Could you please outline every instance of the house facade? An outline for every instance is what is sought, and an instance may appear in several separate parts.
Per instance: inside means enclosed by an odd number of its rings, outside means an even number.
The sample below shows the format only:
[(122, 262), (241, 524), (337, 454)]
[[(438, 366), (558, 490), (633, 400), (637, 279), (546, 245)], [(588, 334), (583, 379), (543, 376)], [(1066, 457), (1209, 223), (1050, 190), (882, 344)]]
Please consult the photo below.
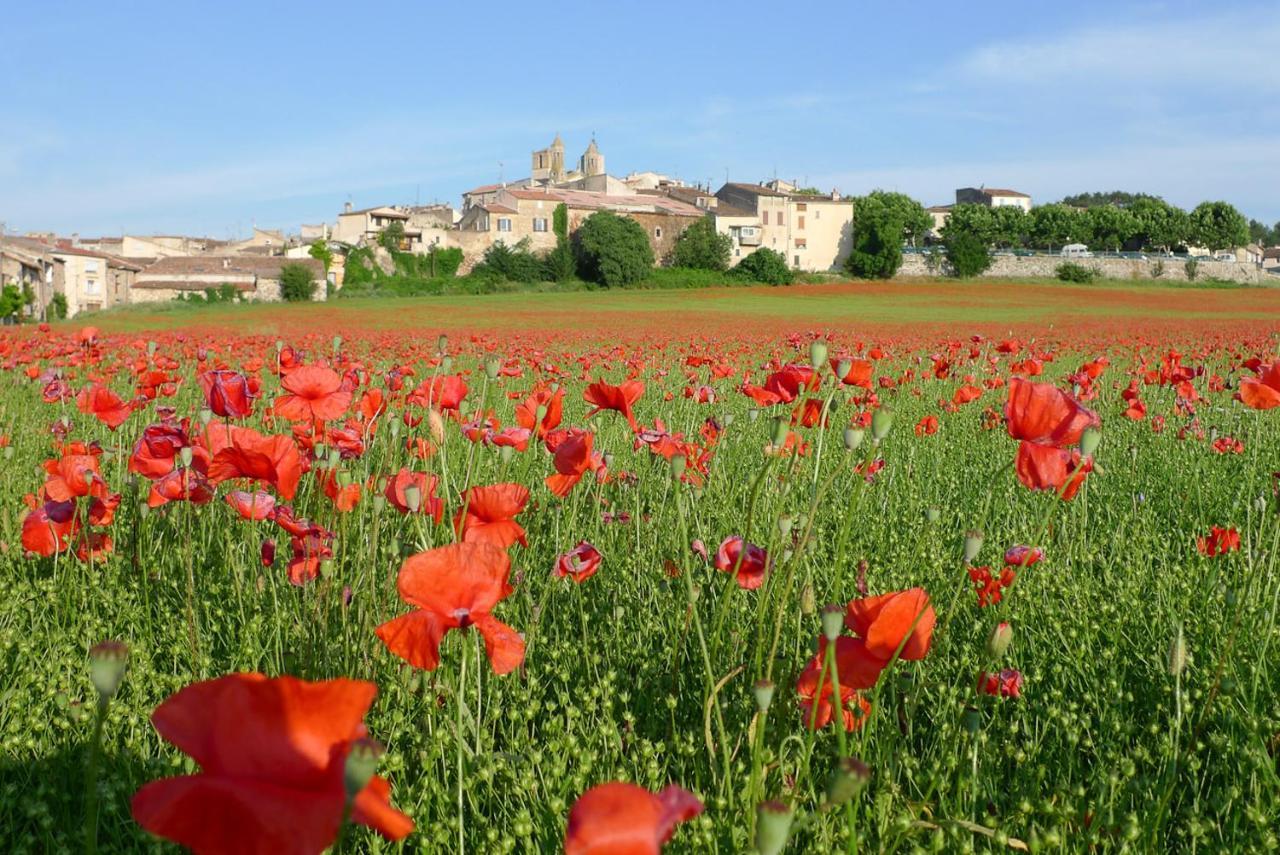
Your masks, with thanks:
[(243, 299), (253, 301), (277, 301), (281, 299), (280, 279), (284, 265), (297, 264), (308, 268), (317, 284), (313, 300), (322, 301), (326, 299), (326, 277), (323, 265), (319, 260), (308, 258), (292, 259), (282, 256), (264, 257), (240, 255), (234, 256), (207, 256), (175, 257), (159, 259), (136, 275), (131, 292), (131, 302), (140, 303), (169, 301), (186, 294), (199, 293), (226, 285), (233, 287)]
[(976, 204), (991, 207), (1015, 206), (1022, 208), (1024, 212), (1029, 213), (1032, 206), (1032, 200), (1029, 195), (1018, 191), (1009, 189), (980, 187), (976, 188), (958, 188), (955, 192), (956, 204)]
[(98, 251), (66, 246), (58, 246), (50, 249), (50, 253), (62, 263), (64, 271), (63, 286), (58, 292), (63, 294), (67, 303), (67, 317), (74, 317), (84, 312), (98, 311), (128, 304), (131, 299), (132, 285), (137, 274), (143, 268), (139, 264)]
[(377, 243), (382, 233), (394, 223), (398, 223), (405, 229), (400, 249), (407, 252), (416, 252), (422, 250), (422, 228), (410, 224), (410, 214), (388, 205), (352, 211), (351, 203), (346, 203), (344, 210), (339, 216), (332, 235), (335, 240), (354, 246)]
[[(742, 222), (741, 215), (734, 224), (726, 217), (723, 225), (730, 230), (737, 224), (740, 243), (735, 248), (744, 257), (760, 247), (766, 247), (782, 254), (794, 269), (814, 272), (839, 269), (851, 250), (852, 204), (837, 192), (825, 195), (795, 193), (779, 181), (768, 184), (727, 183), (716, 193), (721, 205), (727, 205), (736, 212), (753, 214), (759, 221), (759, 234), (754, 233), (755, 224)], [(741, 237), (760, 241), (754, 244), (741, 243)]]

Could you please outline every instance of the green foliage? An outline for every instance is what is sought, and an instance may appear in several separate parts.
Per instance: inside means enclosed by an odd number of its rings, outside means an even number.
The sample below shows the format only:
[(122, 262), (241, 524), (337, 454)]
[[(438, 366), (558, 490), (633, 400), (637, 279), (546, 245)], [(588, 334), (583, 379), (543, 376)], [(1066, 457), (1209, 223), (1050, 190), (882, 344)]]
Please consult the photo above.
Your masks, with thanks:
[[(413, 278), (429, 279), (454, 276), (465, 256), (459, 247), (442, 248), (433, 244), (426, 253), (410, 253), (395, 251), (390, 251), (395, 267), (396, 275)], [(375, 276), (385, 276), (380, 269), (375, 268)]]
[(732, 240), (728, 235), (718, 232), (711, 217), (707, 216), (700, 219), (680, 234), (675, 243), (671, 256), (671, 263), (675, 267), (716, 271), (724, 271), (728, 269), (732, 248)]
[(1157, 197), (1142, 197), (1133, 202), (1127, 209), (1132, 218), (1133, 236), (1125, 240), (1126, 244), (1131, 241), (1144, 248), (1168, 252), (1188, 242), (1190, 221), (1187, 213)]
[(1166, 270), (1164, 260), (1157, 260), (1152, 266), (1150, 271), (1152, 278), (1160, 278), (1164, 276)]
[(1056, 278), (1064, 282), (1081, 283), (1092, 283), (1098, 276), (1098, 271), (1094, 268), (1070, 262), (1064, 262), (1056, 267), (1055, 272)]
[(875, 190), (864, 197), (856, 197), (850, 200), (854, 208), (855, 229), (860, 206), (870, 211), (874, 219), (885, 219), (900, 223), (901, 233), (900, 245), (904, 243), (914, 246), (922, 243), (933, 226), (933, 219), (921, 204), (905, 194), (889, 191)]
[(1134, 216), (1128, 209), (1110, 205), (1102, 205), (1087, 209), (1085, 216), (1089, 237), (1086, 241), (1091, 248), (1118, 251), (1137, 232), (1137, 221)]
[(308, 252), (311, 258), (318, 260), (322, 262), (326, 273), (330, 270), (333, 258), (333, 254), (325, 241), (317, 240), (310, 245)]
[(644, 228), (635, 220), (606, 211), (599, 211), (587, 217), (576, 232), (575, 245), (578, 268), (584, 278), (609, 287), (622, 287), (642, 281), (652, 269), (654, 264), (653, 252)]
[(961, 278), (968, 278), (979, 275), (989, 268), (992, 260), (988, 243), (977, 234), (967, 231), (953, 230), (943, 238), (946, 257), (954, 273)]
[(1250, 219), (1248, 224), (1249, 236), (1250, 241), (1264, 247), (1280, 245), (1280, 220), (1270, 227), (1254, 219)]
[(199, 292), (179, 292), (174, 299), (179, 302), (198, 304), (214, 304), (238, 302), (240, 298), (240, 293), (231, 283), (223, 283), (216, 288), (206, 288)]
[(378, 236), (378, 242), (384, 249), (391, 250), (399, 250), (405, 238), (405, 229), (403, 223), (398, 220), (393, 220)]
[(1029, 227), (1030, 245), (1040, 248), (1051, 250), (1076, 242), (1085, 242), (1089, 236), (1083, 215), (1072, 208), (1060, 203), (1053, 203), (1034, 207), (1029, 216)]
[(0, 292), (0, 317), (6, 318), (19, 315), (22, 310), (32, 300), (15, 284), (6, 284)]
[(556, 245), (547, 256), (545, 261), (548, 275), (553, 281), (564, 282), (572, 280), (576, 275), (576, 262), (568, 231), (568, 217), (567, 206), (563, 203), (559, 203), (554, 210), (552, 218), (552, 226), (556, 239)]
[(280, 270), (280, 288), (282, 300), (293, 302), (308, 301), (313, 298), (316, 288), (316, 283), (311, 269), (303, 264), (292, 263), (283, 265)]
[(845, 262), (845, 268), (851, 275), (861, 278), (891, 278), (902, 264), (902, 245), (904, 237), (903, 210), (910, 205), (921, 206), (901, 194), (876, 191), (853, 201), (852, 244), (851, 251)]
[(988, 206), (968, 203), (954, 205), (946, 223), (941, 230), (941, 236), (945, 245), (951, 237), (963, 234), (973, 237), (985, 247), (989, 247), (996, 243), (999, 236), (999, 226), (993, 209)]
[(473, 275), (506, 281), (530, 283), (549, 279), (547, 266), (542, 258), (529, 250), (529, 241), (526, 237), (512, 247), (500, 240), (492, 244), (485, 252), (481, 261), (473, 268)]
[(1104, 206), (1128, 207), (1143, 199), (1159, 199), (1157, 197), (1142, 193), (1133, 193), (1122, 191), (1099, 192), (1083, 193), (1065, 197), (1061, 204), (1079, 208), (1088, 208)]
[(794, 273), (788, 265), (783, 255), (769, 248), (760, 248), (742, 260), (732, 271), (735, 277), (753, 282), (774, 285), (790, 285), (794, 279)]
[(1195, 244), (1206, 247), (1212, 252), (1236, 247), (1245, 244), (1248, 240), (1249, 233), (1247, 220), (1235, 207), (1224, 201), (1201, 202), (1190, 214), (1191, 239)]
[(995, 226), (994, 242), (999, 246), (1008, 248), (1022, 246), (1028, 242), (1031, 226), (1030, 219), (1026, 213), (1020, 206), (1007, 205), (991, 208)]
[(68, 312), (68, 304), (65, 295), (60, 293), (56, 293), (52, 295), (48, 308), (50, 314), (57, 319), (66, 319)]
[(1198, 275), (1199, 263), (1196, 259), (1192, 258), (1187, 260), (1184, 265), (1184, 272), (1188, 281), (1195, 281)]

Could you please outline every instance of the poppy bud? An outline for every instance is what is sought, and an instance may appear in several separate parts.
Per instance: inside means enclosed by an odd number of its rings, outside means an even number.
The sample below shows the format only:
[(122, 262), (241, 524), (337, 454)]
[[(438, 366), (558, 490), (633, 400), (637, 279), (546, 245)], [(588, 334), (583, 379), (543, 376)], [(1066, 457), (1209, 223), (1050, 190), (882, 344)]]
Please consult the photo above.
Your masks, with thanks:
[(788, 537), (792, 530), (795, 520), (794, 516), (790, 515), (784, 515), (778, 518), (778, 528), (781, 535), (784, 539)]
[(800, 606), (802, 614), (806, 616), (812, 615), (816, 609), (816, 600), (814, 591), (812, 585), (806, 584), (801, 593)]
[(278, 356), (281, 353), (284, 347), (284, 341), (277, 339), (275, 343), (275, 349)]
[(327, 456), (328, 460), (328, 468), (336, 468), (341, 460), (341, 454), (339, 449), (334, 448), (330, 450)]
[(963, 717), (963, 725), (966, 732), (972, 736), (978, 733), (981, 727), (981, 717), (980, 712), (976, 707), (970, 706), (966, 706)]
[(373, 510), (377, 514), (382, 513), (385, 508), (386, 502), (385, 496), (380, 494), (374, 496), (372, 503)]
[(271, 567), (274, 562), (276, 553), (276, 545), (273, 539), (268, 538), (263, 540), (260, 549), (260, 558), (261, 562), (264, 567)]
[(872, 437), (875, 442), (879, 442), (885, 438), (893, 426), (894, 416), (893, 409), (886, 405), (883, 405), (875, 410), (872, 414), (871, 423)]
[(828, 354), (828, 347), (825, 341), (819, 339), (810, 343), (810, 364), (816, 368), (826, 363)]
[(421, 506), (422, 494), (420, 488), (415, 484), (409, 484), (404, 490), (405, 503), (410, 513), (417, 513)]
[(839, 636), (844, 625), (845, 609), (835, 604), (830, 604), (822, 608), (821, 615), (821, 623), (823, 636), (829, 642), (834, 642)]
[(853, 451), (860, 447), (865, 437), (865, 430), (853, 427), (846, 427), (843, 433), (843, 440), (846, 450)]
[(929, 508), (925, 510), (924, 514), (926, 522), (933, 524), (937, 523), (940, 519), (941, 513), (939, 509), (935, 508)]
[(344, 766), (344, 782), (347, 798), (352, 799), (366, 787), (375, 773), (380, 759), (385, 750), (377, 741), (367, 738), (362, 738), (352, 741)]
[(153, 357), (157, 350), (157, 343), (153, 340), (149, 340), (147, 343), (147, 352), (149, 357)]
[(437, 343), (437, 353), (442, 355), (446, 352), (448, 343), (448, 336), (442, 333), (438, 336)]
[(333, 575), (334, 569), (334, 562), (330, 559), (322, 559), (319, 563), (318, 569), (320, 577), (327, 579)]
[(181, 462), (183, 468), (189, 468), (191, 465), (193, 457), (193, 450), (189, 445), (180, 449), (179, 455)]
[(759, 410), (754, 407), (748, 409), (747, 413), (749, 420), (753, 422), (757, 420), (759, 415)]
[(323, 443), (317, 443), (314, 447), (313, 451), (316, 460), (322, 460), (327, 458), (328, 452), (328, 447)]
[(332, 348), (335, 355), (340, 351), (343, 341), (342, 335), (335, 335), (332, 340)]
[(14, 453), (14, 448), (11, 446), (6, 446), (3, 451), (5, 460), (8, 460), (12, 458)]
[(495, 357), (491, 357), (485, 360), (484, 366), (485, 374), (489, 380), (496, 380), (498, 376), (501, 366), (501, 362)]
[(1002, 658), (1008, 650), (1012, 640), (1012, 629), (1010, 624), (1006, 622), (1001, 622), (994, 627), (987, 640), (986, 649), (988, 655), (994, 659)]
[(701, 591), (700, 586), (694, 585), (688, 589), (688, 598), (691, 603), (695, 602), (699, 599)]
[(772, 446), (776, 448), (781, 448), (785, 444), (789, 428), (789, 420), (780, 416), (773, 419), (773, 429)]
[(393, 417), (393, 414), (388, 413), (388, 426), (393, 439), (397, 439), (400, 432), (400, 422)]
[(775, 690), (775, 685), (771, 682), (767, 680), (759, 680), (753, 684), (752, 688), (757, 708), (760, 713), (764, 713), (770, 706)]
[(445, 440), (445, 428), (443, 418), (437, 410), (431, 410), (428, 414), (428, 422), (430, 431), (433, 437), (438, 444), (443, 444)]
[(504, 463), (509, 462), (513, 456), (515, 450), (513, 446), (506, 445), (508, 446), (501, 446), (499, 450), (500, 458)]
[(836, 372), (839, 379), (843, 381), (852, 369), (852, 360), (848, 358), (840, 359), (836, 366)]
[(1171, 676), (1178, 677), (1185, 668), (1187, 663), (1187, 650), (1182, 626), (1178, 625), (1175, 637), (1170, 647), (1168, 657), (1168, 671)]
[(94, 645), (90, 650), (90, 677), (99, 694), (99, 702), (104, 705), (113, 698), (117, 691), (123, 675), (129, 651), (127, 645), (120, 641), (108, 640)]
[(447, 374), (452, 372), (452, 358), (446, 355), (441, 362), (441, 370)]
[(345, 470), (342, 470), (337, 473), (336, 479), (339, 486), (344, 488), (350, 485), (353, 481), (351, 473)]
[(826, 797), (826, 807), (835, 807), (846, 803), (856, 796), (870, 779), (871, 769), (860, 759), (853, 757), (841, 757), (828, 782)]
[(984, 542), (984, 536), (982, 532), (977, 530), (969, 530), (965, 535), (963, 545), (963, 554), (965, 562), (970, 563), (974, 561), (980, 553)]
[(1102, 433), (1100, 429), (1093, 427), (1088, 427), (1082, 432), (1080, 443), (1080, 452), (1082, 457), (1087, 458), (1092, 457), (1099, 446), (1102, 439)]
[(670, 457), (670, 469), (673, 480), (679, 480), (683, 475), (686, 469), (687, 463), (686, 456), (677, 454)]
[(539, 404), (536, 409), (535, 414), (535, 423), (540, 425), (548, 412), (547, 406), (544, 404)]
[(142, 519), (146, 519), (150, 514), (152, 510), (149, 504), (144, 501), (139, 503), (138, 508), (139, 517)]
[(780, 801), (770, 801), (760, 804), (757, 810), (757, 824), (755, 838), (755, 850), (761, 855), (778, 855), (786, 846), (793, 818), (793, 809), (788, 805)]

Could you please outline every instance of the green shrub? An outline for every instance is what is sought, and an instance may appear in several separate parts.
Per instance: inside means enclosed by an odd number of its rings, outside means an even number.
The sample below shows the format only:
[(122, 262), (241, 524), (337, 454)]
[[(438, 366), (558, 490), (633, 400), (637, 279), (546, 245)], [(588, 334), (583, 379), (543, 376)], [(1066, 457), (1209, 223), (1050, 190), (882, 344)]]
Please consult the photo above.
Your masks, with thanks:
[(972, 232), (957, 230), (948, 235), (944, 242), (946, 257), (955, 275), (964, 278), (968, 278), (979, 275), (987, 270), (990, 266), (992, 259), (987, 243), (978, 235)]
[(708, 216), (697, 221), (682, 232), (676, 241), (670, 259), (672, 266), (682, 268), (715, 271), (724, 271), (728, 269), (732, 246), (732, 241), (729, 235), (718, 232), (712, 219)]
[(549, 278), (546, 264), (543, 259), (529, 250), (529, 242), (526, 237), (512, 247), (500, 240), (494, 243), (486, 250), (482, 259), (473, 270), (473, 276), (513, 282), (535, 282), (545, 280)]
[(1065, 282), (1080, 283), (1091, 283), (1098, 277), (1098, 271), (1093, 268), (1071, 262), (1065, 262), (1058, 265), (1055, 270), (1055, 274), (1058, 279)]
[(1154, 278), (1162, 278), (1165, 272), (1165, 265), (1163, 260), (1158, 260), (1151, 266), (1151, 276)]
[(1195, 259), (1188, 259), (1184, 265), (1184, 271), (1188, 281), (1194, 281), (1198, 275), (1199, 262)]
[(573, 279), (576, 274), (576, 262), (568, 231), (568, 219), (567, 206), (561, 202), (554, 210), (552, 219), (553, 231), (556, 237), (556, 245), (546, 258), (547, 275), (550, 279), (557, 282), (565, 282)]
[(282, 299), (290, 302), (311, 300), (315, 294), (316, 284), (314, 277), (310, 268), (303, 264), (291, 263), (282, 266), (280, 270), (280, 289)]
[(398, 250), (405, 238), (405, 229), (403, 224), (398, 219), (387, 226), (378, 236), (378, 242), (384, 249), (391, 250)]
[(585, 219), (575, 235), (575, 245), (578, 267), (583, 278), (610, 287), (624, 287), (644, 280), (652, 270), (654, 263), (653, 251), (644, 228), (635, 220), (606, 211), (598, 211)]
[(67, 318), (68, 308), (68, 304), (65, 295), (60, 293), (53, 294), (49, 304), (49, 310), (52, 314), (54, 318), (61, 320)]
[(742, 260), (732, 271), (735, 277), (753, 282), (774, 285), (790, 285), (794, 279), (794, 274), (783, 255), (769, 248), (760, 248)]
[[(888, 194), (878, 191), (854, 201), (854, 217), (852, 225), (852, 249), (845, 262), (845, 269), (856, 278), (891, 278), (901, 266), (903, 258), (902, 249), (904, 234), (903, 212), (899, 210), (896, 199), (901, 194)], [(903, 200), (923, 212), (919, 205), (903, 196)]]

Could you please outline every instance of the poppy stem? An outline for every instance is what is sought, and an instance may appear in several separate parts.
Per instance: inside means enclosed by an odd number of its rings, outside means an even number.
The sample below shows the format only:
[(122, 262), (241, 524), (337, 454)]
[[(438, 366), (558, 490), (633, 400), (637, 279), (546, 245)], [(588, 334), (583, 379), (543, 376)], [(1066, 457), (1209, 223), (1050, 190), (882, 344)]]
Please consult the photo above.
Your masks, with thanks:
[(84, 840), (86, 855), (94, 855), (97, 851), (98, 807), (98, 769), (101, 750), (101, 741), (109, 700), (104, 697), (99, 697), (86, 769)]

